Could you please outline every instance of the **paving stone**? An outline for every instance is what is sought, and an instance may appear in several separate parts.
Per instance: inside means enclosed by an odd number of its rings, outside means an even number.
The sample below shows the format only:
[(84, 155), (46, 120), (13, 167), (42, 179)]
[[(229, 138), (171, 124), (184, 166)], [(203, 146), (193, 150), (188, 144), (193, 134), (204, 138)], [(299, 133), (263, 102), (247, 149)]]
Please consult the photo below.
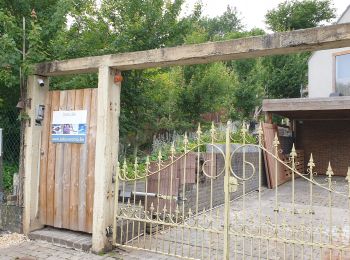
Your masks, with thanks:
[(70, 260), (80, 260), (81, 258), (81, 256), (74, 255), (70, 257)]
[[(49, 260), (67, 259), (78, 260), (110, 260), (114, 259), (131, 260), (137, 260), (148, 259), (161, 260), (165, 259), (174, 260), (179, 258), (139, 250), (118, 248), (113, 252), (102, 256), (80, 251), (39, 240), (29, 241), (0, 250), (0, 260), (15, 259), (22, 259)], [(181, 254), (181, 242), (178, 241), (184, 235), (184, 254), (203, 259), (216, 259), (216, 252), (218, 255), (218, 259), (222, 259), (223, 239), (221, 235), (212, 237), (206, 233), (185, 230), (182, 235), (182, 228), (166, 230), (158, 235), (156, 241), (153, 233), (151, 242), (148, 235), (146, 238), (146, 248), (162, 250), (164, 245), (165, 250), (171, 243), (170, 253), (174, 254), (176, 249), (177, 254)], [(231, 259), (243, 259), (243, 252), (247, 255), (247, 259), (258, 259), (257, 254), (259, 246), (261, 247), (261, 255), (260, 259), (266, 259), (269, 252), (269, 258), (278, 259), (282, 259), (279, 254), (283, 248), (283, 244), (276, 244), (272, 241), (267, 249), (266, 242), (252, 241), (247, 238), (243, 251), (243, 241), (241, 237), (232, 235), (230, 247), (231, 253)], [(315, 188), (314, 193), (314, 209), (316, 213), (314, 217), (315, 224), (321, 222), (327, 225), (328, 217), (327, 192)], [(299, 210), (307, 209), (309, 196), (307, 187), (308, 183), (304, 182), (300, 178), (296, 180), (296, 204)], [(38, 231), (33, 232), (35, 236), (46, 236), (51, 233), (57, 237), (64, 238), (73, 243), (83, 247), (81, 243), (87, 243), (87, 237), (81, 237), (73, 232), (67, 232), (65, 236), (59, 231), (52, 229), (44, 229), (41, 235)], [(338, 225), (347, 221), (348, 212), (347, 207), (347, 200), (341, 198), (335, 201), (333, 225)], [(263, 210), (263, 213), (273, 220), (274, 190), (266, 190), (261, 194)], [(242, 223), (242, 199), (231, 202), (231, 210), (232, 228)], [(279, 186), (279, 202), (281, 208), (291, 208), (291, 193), (290, 184)], [(246, 207), (252, 216), (256, 216), (257, 204), (256, 194), (246, 195)], [(218, 229), (222, 229), (224, 219), (220, 218), (214, 223)], [(296, 222), (306, 220), (305, 215), (299, 214), (295, 214)], [(322, 259), (322, 255), (315, 248), (314, 253), (314, 259)], [(290, 244), (286, 249), (287, 259), (290, 259), (292, 248)], [(133, 242), (133, 246), (144, 246), (143, 237), (138, 245), (136, 240)], [(305, 251), (304, 259), (310, 259), (311, 251)], [(217, 208), (221, 216), (223, 216), (224, 207), (221, 206)], [(299, 253), (303, 251), (299, 246), (295, 246), (295, 252)], [(339, 187), (340, 191), (347, 192), (347, 185), (343, 187)], [(198, 250), (198, 246), (203, 245), (204, 251)], [(321, 176), (319, 182), (325, 178)], [(295, 259), (300, 259), (297, 254)], [(272, 228), (267, 226), (264, 231), (267, 229)], [(236, 214), (237, 219), (233, 218)], [(253, 252), (253, 256), (249, 255)]]
[(48, 260), (57, 260), (62, 259), (58, 256), (51, 256), (46, 259)]
[(29, 241), (25, 242), (20, 245), (17, 245), (6, 248), (0, 250), (0, 260), (28, 259), (33, 260), (59, 260), (63, 259), (82, 260), (96, 260), (109, 259), (107, 260), (118, 259), (107, 255), (101, 256), (90, 253), (79, 251), (69, 248), (64, 247), (43, 241), (40, 241)]
[(8, 256), (4, 256), (0, 258), (3, 260), (13, 260), (13, 257)]
[[(176, 248), (177, 255), (181, 254), (181, 245), (179, 241), (183, 235), (184, 239), (184, 256), (205, 259), (215, 259), (218, 252), (218, 259), (222, 259), (223, 255), (223, 236), (221, 234), (210, 243), (210, 235), (207, 233), (198, 232), (198, 242), (196, 245), (196, 231), (189, 232), (187, 227), (182, 235), (182, 228), (167, 230), (158, 234), (157, 239), (153, 233), (152, 238), (152, 242), (150, 242), (150, 234), (146, 238), (146, 248), (149, 249), (162, 251), (162, 243), (165, 243), (165, 250), (167, 247), (167, 243), (172, 243), (170, 253), (174, 254)], [(295, 205), (298, 211), (297, 214), (292, 214), (291, 187), (291, 182), (279, 186), (278, 195), (278, 201), (280, 210), (277, 214), (279, 223), (284, 219), (290, 226), (292, 219), (295, 219), (296, 226), (301, 225), (308, 225), (310, 219), (309, 208), (309, 183), (301, 178), (295, 179)], [(231, 259), (244, 259), (243, 254), (248, 259), (283, 259), (283, 243), (277, 244), (271, 241), (268, 247), (265, 238), (261, 244), (260, 257), (258, 256), (259, 248), (259, 241), (253, 241), (247, 237), (244, 242), (242, 237), (231, 235), (230, 252)], [(253, 192), (245, 196), (245, 202), (246, 212), (243, 216), (243, 198), (239, 198), (231, 203), (230, 215), (231, 223), (231, 229), (240, 230), (244, 219), (249, 223), (247, 227), (251, 233), (258, 233), (258, 196), (257, 192)], [(314, 215), (313, 225), (318, 226), (328, 226), (328, 191), (314, 186), (313, 195), (313, 205)], [(274, 229), (272, 228), (275, 212), (275, 190), (266, 190), (262, 192), (261, 196), (262, 214), (264, 218), (262, 223), (263, 232), (267, 232), (271, 235)], [(349, 214), (346, 196), (341, 197), (334, 194), (333, 201), (333, 216), (332, 223), (335, 231), (339, 227), (349, 226), (348, 214)], [(177, 259), (174, 257), (162, 255), (135, 249), (119, 250), (118, 255), (124, 260), (147, 259)], [(295, 245), (295, 259), (311, 259), (310, 248)], [(346, 194), (347, 188), (343, 177), (333, 177), (337, 184), (336, 190)], [(292, 259), (292, 253), (293, 245), (290, 243), (286, 245), (286, 259)], [(223, 231), (223, 217), (221, 217), (213, 223), (217, 229)], [(321, 253), (319, 248), (314, 248), (313, 259), (322, 259)], [(141, 248), (145, 246), (142, 238), (140, 243), (130, 241), (128, 245)], [(324, 176), (317, 176), (315, 181), (324, 184)], [(218, 206), (219, 216), (223, 216), (224, 206)], [(346, 230), (342, 235), (349, 239), (349, 234)], [(209, 243), (212, 248), (218, 248), (218, 251), (208, 249)], [(290, 237), (293, 232), (287, 231), (286, 237)], [(302, 238), (305, 234), (297, 234), (298, 238)], [(200, 223), (205, 221), (200, 216), (199, 218)], [(198, 247), (204, 247), (203, 254)], [(279, 232), (279, 236), (284, 235)], [(328, 253), (324, 249), (324, 254)], [(238, 233), (242, 233), (241, 229)]]
[(91, 235), (78, 232), (74, 232), (69, 230), (56, 229), (54, 228), (48, 227), (43, 229), (34, 231), (29, 234), (29, 238), (35, 240), (41, 240), (66, 247), (72, 248), (89, 252), (92, 246), (92, 239)]

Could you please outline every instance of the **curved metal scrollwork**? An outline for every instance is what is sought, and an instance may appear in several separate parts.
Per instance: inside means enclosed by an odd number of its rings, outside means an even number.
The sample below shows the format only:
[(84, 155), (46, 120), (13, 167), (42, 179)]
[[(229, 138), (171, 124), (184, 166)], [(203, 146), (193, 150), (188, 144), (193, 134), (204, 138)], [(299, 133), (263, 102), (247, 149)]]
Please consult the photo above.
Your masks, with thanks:
[[(153, 155), (153, 162), (148, 156), (142, 164), (137, 158), (133, 164), (125, 162), (117, 170), (115, 181), (115, 207), (113, 240), (115, 245), (154, 252), (186, 259), (223, 259), (229, 257), (236, 259), (247, 257), (262, 259), (276, 258), (287, 259), (319, 259), (325, 252), (331, 254), (335, 252), (350, 256), (350, 248), (339, 237), (349, 236), (343, 226), (350, 230), (350, 226), (347, 222), (338, 229), (339, 219), (334, 217), (335, 212), (349, 215), (347, 220), (350, 224), (350, 216), (348, 209), (335, 209), (336, 198), (347, 202), (350, 209), (350, 167), (345, 182), (336, 178), (330, 163), (323, 181), (312, 154), (304, 170), (299, 161), (300, 155), (294, 144), (289, 154), (282, 154), (281, 144), (276, 134), (270, 146), (266, 146), (261, 123), (257, 130), (256, 143), (248, 132), (248, 127), (244, 124), (238, 134), (233, 131), (230, 122), (221, 133), (213, 125), (207, 133), (198, 127), (195, 138), (189, 138), (186, 133), (181, 140), (172, 143), (169, 150)], [(264, 156), (274, 163), (273, 172), (269, 175), (264, 173), (263, 164)], [(274, 178), (276, 186), (269, 190), (263, 186), (263, 178)], [(281, 184), (278, 177), (285, 173), (291, 181)], [(238, 140), (239, 144), (231, 150), (233, 142)], [(297, 185), (303, 185), (303, 191), (297, 190)], [(305, 197), (300, 205), (300, 192)]]

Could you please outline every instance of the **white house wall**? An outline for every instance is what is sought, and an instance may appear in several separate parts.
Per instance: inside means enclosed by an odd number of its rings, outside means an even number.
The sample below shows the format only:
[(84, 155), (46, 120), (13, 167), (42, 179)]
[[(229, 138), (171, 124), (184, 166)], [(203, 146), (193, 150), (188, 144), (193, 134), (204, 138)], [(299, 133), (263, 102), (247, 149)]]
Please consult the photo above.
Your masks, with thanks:
[[(309, 97), (328, 97), (333, 91), (333, 80), (334, 82), (333, 73), (333, 54), (344, 51), (350, 51), (350, 46), (346, 48), (341, 48), (318, 51), (314, 52), (310, 58), (308, 64), (308, 85)], [(340, 18), (338, 24), (346, 23), (350, 23), (350, 5)]]
[(320, 51), (315, 52), (310, 59), (308, 64), (309, 68), (308, 77), (308, 85), (309, 97), (329, 97), (330, 93), (334, 92), (333, 87), (333, 54), (339, 52), (350, 50), (350, 47), (346, 48), (343, 48)]

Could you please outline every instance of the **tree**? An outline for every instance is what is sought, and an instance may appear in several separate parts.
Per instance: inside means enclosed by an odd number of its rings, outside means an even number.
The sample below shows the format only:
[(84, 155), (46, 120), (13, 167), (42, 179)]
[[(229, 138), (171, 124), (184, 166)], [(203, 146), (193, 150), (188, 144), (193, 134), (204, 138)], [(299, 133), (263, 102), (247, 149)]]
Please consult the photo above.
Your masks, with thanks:
[[(227, 67), (231, 70), (234, 75), (236, 80), (231, 92), (228, 94), (230, 97), (228, 105), (229, 111), (229, 115), (232, 119), (243, 120), (250, 120), (254, 113), (256, 106), (259, 106), (264, 95), (263, 80), (263, 69), (261, 59), (245, 59), (243, 60), (238, 60), (226, 62)], [(249, 31), (242, 31), (230, 32), (225, 35), (224, 39), (232, 39), (262, 35), (265, 33), (262, 29), (255, 28)]]
[[(22, 111), (18, 117), (18, 112), (15, 107), (19, 99), (25, 100), (26, 94), (26, 76), (32, 72), (32, 64), (46, 60), (50, 52), (50, 42), (56, 33), (65, 26), (66, 16), (69, 0), (27, 1), (12, 1), (0, 0), (0, 86), (0, 106), (1, 110), (0, 117), (0, 124), (3, 129), (4, 145), (5, 152), (4, 161), (4, 177), (7, 182), (8, 188), (12, 183), (12, 174), (19, 169), (20, 177), (20, 185), (23, 185), (23, 162), (24, 134), (26, 114)], [(22, 27), (23, 17), (26, 21), (25, 32)], [(17, 116), (20, 121), (14, 121)], [(20, 192), (19, 199), (21, 201), (22, 197)]]
[[(97, 8), (95, 0), (49, 0), (44, 3), (32, 0), (20, 1), (12, 1), (0, 0), (0, 20), (0, 40), (0, 98), (8, 95), (14, 88), (18, 88), (18, 78), (19, 70), (30, 71), (29, 63), (34, 63), (49, 59), (66, 59), (87, 56), (144, 50), (179, 45), (231, 39), (264, 34), (260, 29), (245, 31), (237, 10), (228, 6), (224, 14), (211, 18), (201, 16), (201, 4), (197, 4), (193, 13), (185, 18), (180, 15), (184, 0), (129, 0), (101, 0), (101, 6)], [(262, 99), (266, 85), (269, 95), (276, 97), (295, 96), (299, 93), (300, 83), (305, 83), (306, 56), (292, 56), (243, 60), (174, 68), (130, 71), (123, 72), (124, 79), (122, 88), (120, 126), (121, 142), (130, 143), (137, 148), (146, 143), (150, 136), (159, 131), (184, 130), (192, 127), (188, 123), (199, 122), (201, 113), (214, 112), (231, 106), (229, 113), (236, 118), (248, 118)], [(279, 9), (271, 10), (267, 19), (273, 28), (296, 28), (309, 26), (309, 20), (301, 21), (302, 25), (294, 21), (307, 14), (313, 14), (311, 2), (318, 8), (326, 0), (307, 0), (300, 2), (293, 1), (280, 5), (281, 9), (291, 9), (287, 27)], [(83, 87), (92, 87), (97, 85), (97, 74), (57, 77), (52, 79), (50, 87), (64, 89)], [(24, 15), (28, 21), (34, 8), (36, 18), (29, 22), (26, 41), (27, 64), (21, 61), (21, 47), (22, 43), (21, 20)], [(323, 16), (318, 14), (308, 17), (316, 24), (324, 22)], [(307, 2), (308, 12), (295, 7)], [(17, 102), (18, 95), (11, 103)]]
[[(45, 48), (50, 48), (50, 44), (53, 38), (55, 38), (56, 34), (66, 26), (67, 15), (71, 10), (74, 6), (72, 0), (57, 0), (35, 1), (36, 0), (16, 1), (0, 0), (0, 5), (3, 11), (5, 9), (7, 14), (13, 17), (13, 21), (17, 28), (17, 31), (22, 29), (22, 19), (24, 18), (29, 21), (34, 18), (33, 15), (37, 17), (35, 24), (42, 29), (39, 35), (39, 39), (45, 44)], [(16, 41), (17, 47), (22, 45), (22, 32), (16, 37)], [(32, 28), (32, 24), (28, 22), (26, 26), (29, 32)], [(76, 2), (75, 6), (79, 5), (78, 2), (83, 0), (75, 1)], [(50, 50), (46, 51), (49, 55)], [(34, 12), (32, 15), (32, 10)]]
[(272, 98), (295, 98), (300, 97), (300, 88), (307, 86), (307, 79), (308, 59), (311, 54), (306, 52), (302, 53), (290, 55), (284, 55), (274, 56), (268, 57), (263, 59), (264, 80), (264, 84), (266, 87), (266, 93), (267, 97)]
[[(31, 72), (31, 64), (45, 60), (46, 54), (43, 47), (43, 43), (41, 39), (42, 30), (37, 21), (37, 17), (34, 10), (28, 24), (28, 29), (24, 35), (22, 29), (22, 28), (18, 26), (16, 18), (10, 13), (0, 9), (0, 38), (1, 42), (0, 47), (0, 100), (1, 100), (0, 104), (2, 111), (13, 111), (13, 109), (17, 103), (20, 96), (24, 100), (25, 92), (25, 75)], [(27, 46), (22, 46), (23, 42), (25, 42)]]
[(230, 117), (233, 119), (246, 120), (250, 120), (253, 118), (256, 107), (261, 105), (261, 102), (264, 96), (264, 72), (262, 62), (262, 58), (258, 59), (251, 59), (235, 61), (232, 65), (234, 71), (237, 78), (237, 83), (234, 88), (231, 95)]
[[(27, 54), (27, 64), (39, 62), (49, 59), (65, 59), (111, 53), (138, 51), (182, 44), (186, 35), (192, 30), (192, 24), (200, 17), (200, 5), (189, 17), (179, 18), (183, 0), (167, 1), (169, 0), (124, 1), (120, 0), (102, 1), (100, 9), (94, 0), (85, 1), (81, 0), (49, 0), (45, 2), (32, 0), (22, 1), (12, 1), (0, 0), (0, 5), (5, 11), (0, 16), (3, 21), (0, 26), (12, 27), (5, 33), (0, 32), (2, 41), (0, 45), (0, 61), (6, 61), (0, 70), (0, 79), (12, 80), (10, 84), (0, 81), (0, 98), (5, 86), (12, 91), (11, 85), (18, 86), (18, 76), (19, 68), (29, 71), (31, 67), (21, 63), (22, 34), (21, 25), (23, 16), (29, 18), (34, 8), (37, 18), (34, 23), (28, 23), (26, 44), (30, 50)], [(131, 140), (143, 140), (142, 135), (147, 135), (152, 131), (156, 131), (159, 124), (149, 124), (161, 116), (157, 111), (158, 107), (153, 104), (158, 100), (152, 97), (152, 90), (156, 89), (157, 85), (152, 79), (156, 74), (166, 70), (140, 70), (123, 72), (124, 79), (122, 91), (121, 117), (121, 140), (127, 142)], [(50, 85), (51, 88), (67, 89), (81, 87), (92, 87), (97, 85), (97, 74), (60, 77), (53, 78)], [(19, 94), (12, 101), (17, 103)], [(68, 27), (66, 22), (69, 15), (70, 21)], [(144, 131), (147, 127), (151, 131)]]
[(179, 17), (184, 0), (167, 1), (165, 0), (148, 0), (142, 1), (132, 0), (128, 1), (120, 0), (102, 1), (101, 13), (113, 30), (115, 34), (115, 40), (114, 45), (117, 52), (136, 51), (159, 48), (167, 46), (174, 46), (183, 43), (183, 39), (187, 29), (182, 27), (183, 24), (179, 22)]
[[(191, 29), (191, 22), (196, 16), (183, 19), (179, 17), (184, 0), (169, 1), (165, 0), (148, 0), (144, 1), (132, 0), (129, 1), (117, 0), (112, 1), (103, 1), (101, 8), (101, 19), (107, 23), (111, 31), (111, 41), (114, 52), (119, 52), (138, 51), (178, 45), (183, 43), (185, 36)], [(120, 132), (123, 143), (133, 143), (136, 151), (139, 145), (143, 144), (145, 139), (151, 135), (156, 131), (157, 124), (152, 122), (157, 122), (157, 107), (154, 106), (154, 100), (150, 97), (150, 90), (155, 89), (154, 84), (151, 79), (155, 72), (154, 70), (138, 70), (123, 73), (124, 78), (121, 96), (121, 127)]]
[(210, 65), (190, 66), (184, 68), (184, 84), (178, 102), (179, 108), (185, 120), (191, 122), (196, 122), (200, 121), (200, 115), (209, 112), (215, 112), (225, 108), (225, 104), (227, 104), (228, 93), (232, 91), (234, 85), (235, 79), (230, 70), (224, 63), (218, 62)]
[(153, 112), (153, 120), (149, 123), (154, 122), (154, 130), (157, 132), (168, 132), (186, 130), (192, 127), (190, 122), (186, 122), (183, 118), (180, 107), (178, 105), (178, 101), (183, 90), (183, 71), (181, 67), (176, 67), (165, 70), (159, 70), (153, 75), (151, 75), (148, 82), (150, 83), (146, 90), (145, 94), (152, 105), (150, 108)]
[(266, 23), (272, 31), (284, 31), (301, 29), (315, 27), (325, 22), (330, 22), (335, 16), (335, 10), (331, 0), (305, 0), (301, 1), (294, 0), (290, 1), (286, 1), (279, 4), (277, 8), (269, 11), (266, 15)]
[(232, 7), (228, 5), (226, 11), (220, 16), (212, 18), (207, 18), (207, 17), (200, 20), (200, 25), (207, 31), (209, 40), (213, 40), (215, 38), (223, 38), (228, 33), (242, 31), (243, 27), (240, 17), (239, 17), (237, 9)]
[[(307, 63), (310, 53), (300, 53), (298, 54), (273, 56), (267, 57), (263, 59), (263, 67), (265, 75), (264, 85), (266, 86), (268, 98), (285, 98), (300, 97), (300, 87), (307, 85)], [(326, 22), (328, 22), (335, 17), (335, 11), (330, 0), (307, 0), (299, 1), (294, 0), (290, 1), (286, 1), (278, 5), (278, 7), (269, 11), (266, 15), (266, 24), (274, 31), (283, 31), (308, 28), (318, 26)]]

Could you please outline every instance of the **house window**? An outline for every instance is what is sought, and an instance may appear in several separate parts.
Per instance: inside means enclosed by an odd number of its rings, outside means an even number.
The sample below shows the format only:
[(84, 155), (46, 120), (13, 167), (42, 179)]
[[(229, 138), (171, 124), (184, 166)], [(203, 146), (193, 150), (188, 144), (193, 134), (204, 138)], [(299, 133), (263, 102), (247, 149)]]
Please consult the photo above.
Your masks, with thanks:
[(350, 53), (348, 54), (347, 54), (335, 56), (335, 91), (344, 95), (349, 96), (350, 96)]

